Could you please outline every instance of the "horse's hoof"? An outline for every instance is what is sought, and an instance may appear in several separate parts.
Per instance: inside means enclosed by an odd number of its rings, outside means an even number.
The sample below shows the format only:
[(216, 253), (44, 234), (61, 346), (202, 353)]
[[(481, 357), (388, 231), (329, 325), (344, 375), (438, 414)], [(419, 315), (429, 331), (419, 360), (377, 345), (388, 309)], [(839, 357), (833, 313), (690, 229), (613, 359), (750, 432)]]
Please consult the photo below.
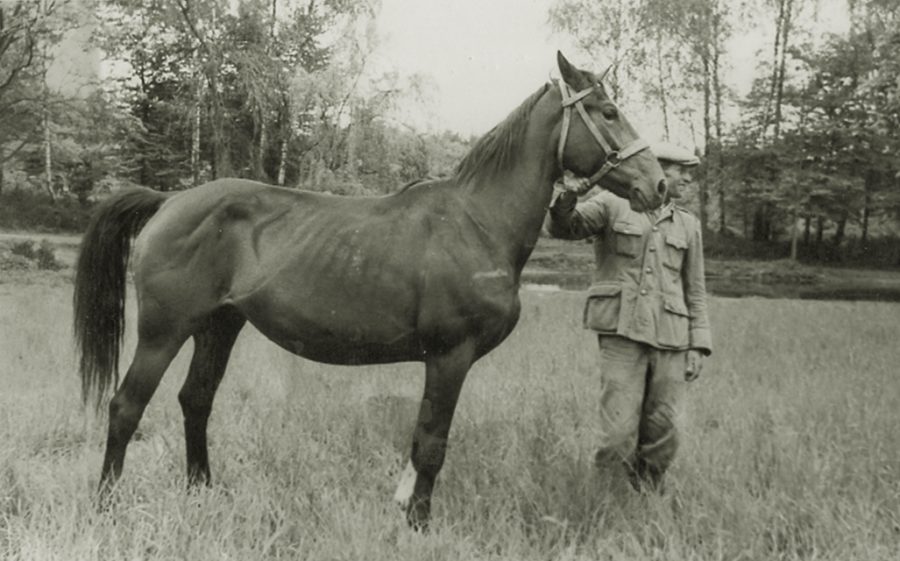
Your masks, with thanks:
[(409, 527), (418, 532), (423, 533), (429, 531), (430, 513), (430, 500), (426, 499), (420, 499), (412, 502), (406, 511), (406, 519)]

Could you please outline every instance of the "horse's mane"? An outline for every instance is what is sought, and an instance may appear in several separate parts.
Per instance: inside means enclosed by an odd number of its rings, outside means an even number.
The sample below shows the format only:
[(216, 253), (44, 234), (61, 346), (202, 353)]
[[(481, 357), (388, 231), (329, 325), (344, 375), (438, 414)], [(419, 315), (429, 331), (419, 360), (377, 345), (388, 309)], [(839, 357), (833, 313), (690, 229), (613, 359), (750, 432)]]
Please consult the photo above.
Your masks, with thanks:
[(477, 141), (475, 145), (459, 163), (456, 170), (456, 180), (460, 183), (465, 183), (481, 172), (495, 173), (508, 169), (512, 163), (512, 156), (516, 154), (524, 137), (528, 119), (532, 110), (538, 101), (550, 87), (550, 83), (545, 83), (542, 87), (531, 95), (518, 107), (512, 111), (506, 119), (494, 127)]

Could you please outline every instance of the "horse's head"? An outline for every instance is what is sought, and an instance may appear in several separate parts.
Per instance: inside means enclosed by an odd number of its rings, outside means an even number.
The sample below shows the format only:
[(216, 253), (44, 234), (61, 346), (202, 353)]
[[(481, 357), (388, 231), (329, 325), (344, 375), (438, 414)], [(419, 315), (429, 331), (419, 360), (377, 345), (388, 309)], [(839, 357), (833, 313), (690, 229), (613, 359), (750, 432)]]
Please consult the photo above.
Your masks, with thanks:
[(597, 183), (621, 197), (629, 200), (633, 210), (642, 211), (659, 207), (664, 200), (666, 193), (665, 175), (655, 157), (626, 118), (607, 95), (601, 81), (593, 73), (575, 68), (558, 51), (558, 63), (562, 78), (559, 83), (563, 112), (557, 156), (560, 166), (578, 175), (591, 178), (591, 184)]

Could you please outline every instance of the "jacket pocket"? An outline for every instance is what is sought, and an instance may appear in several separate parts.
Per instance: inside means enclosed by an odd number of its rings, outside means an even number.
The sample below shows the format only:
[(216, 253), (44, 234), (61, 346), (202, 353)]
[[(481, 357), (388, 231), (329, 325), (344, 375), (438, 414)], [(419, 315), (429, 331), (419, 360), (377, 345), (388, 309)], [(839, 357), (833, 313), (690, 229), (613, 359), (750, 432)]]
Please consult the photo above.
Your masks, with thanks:
[(617, 331), (621, 301), (621, 286), (617, 284), (599, 284), (590, 287), (587, 301), (585, 305), (583, 323), (585, 328), (598, 331), (613, 332)]
[(668, 234), (665, 239), (665, 252), (663, 264), (673, 270), (680, 271), (681, 269), (687, 244), (686, 240), (682, 237), (672, 234)]
[(659, 319), (658, 342), (661, 346), (679, 348), (687, 347), (689, 343), (689, 328), (690, 316), (685, 304), (681, 298), (668, 295), (664, 297), (663, 310)]
[(638, 225), (624, 221), (616, 221), (612, 227), (615, 238), (616, 253), (622, 255), (632, 257), (638, 257), (641, 253), (642, 239), (641, 230)]

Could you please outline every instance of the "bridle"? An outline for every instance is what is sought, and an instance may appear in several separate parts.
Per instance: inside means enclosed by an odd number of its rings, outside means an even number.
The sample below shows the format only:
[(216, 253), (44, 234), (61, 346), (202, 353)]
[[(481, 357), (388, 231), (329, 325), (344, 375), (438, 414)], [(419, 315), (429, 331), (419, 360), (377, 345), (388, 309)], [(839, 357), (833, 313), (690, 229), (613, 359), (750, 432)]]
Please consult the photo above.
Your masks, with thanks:
[(562, 97), (563, 117), (561, 134), (557, 152), (557, 158), (560, 168), (564, 169), (563, 162), (564, 152), (571, 123), (571, 114), (573, 105), (578, 112), (584, 123), (604, 152), (606, 159), (602, 167), (589, 178), (589, 183), (593, 185), (628, 158), (637, 154), (649, 147), (648, 143), (639, 137), (630, 143), (618, 149), (613, 148), (589, 116), (581, 100), (596, 90), (596, 86), (591, 86), (576, 93), (572, 94), (564, 80), (560, 79), (558, 83)]

